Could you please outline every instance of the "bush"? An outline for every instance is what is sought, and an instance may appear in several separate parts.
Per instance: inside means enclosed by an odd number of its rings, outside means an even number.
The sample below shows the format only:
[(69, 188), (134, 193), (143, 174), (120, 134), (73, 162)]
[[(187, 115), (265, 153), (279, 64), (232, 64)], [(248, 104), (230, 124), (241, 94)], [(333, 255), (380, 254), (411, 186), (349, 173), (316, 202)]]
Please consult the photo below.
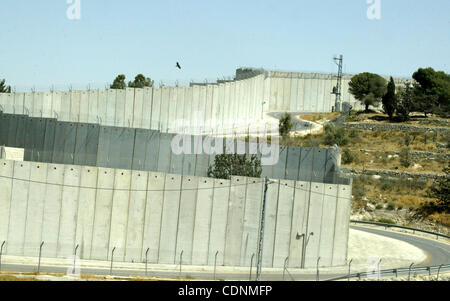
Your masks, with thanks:
[(379, 204), (377, 204), (376, 207), (377, 210), (379, 210), (383, 208), (383, 205)]
[(383, 179), (381, 185), (381, 190), (384, 191), (388, 191), (392, 190), (395, 184), (394, 181), (386, 179)]
[(411, 142), (411, 138), (408, 132), (406, 132), (405, 135), (404, 144), (407, 146), (409, 146)]
[(412, 159), (409, 148), (403, 148), (400, 153), (399, 157), (400, 161), (400, 163), (402, 166), (407, 168), (411, 166), (412, 162)]
[(346, 148), (344, 150), (343, 148), (342, 159), (343, 164), (359, 163), (359, 159), (357, 155), (353, 152)]
[(349, 139), (346, 134), (345, 129), (342, 127), (338, 127), (330, 123), (329, 123), (325, 125), (324, 130), (324, 139), (323, 137), (324, 144), (331, 146), (337, 145), (338, 146), (344, 146), (348, 144), (349, 143)]
[(395, 225), (396, 224), (393, 220), (384, 218), (378, 219), (378, 223), (391, 224)]
[(233, 176), (238, 176), (253, 177), (260, 178), (262, 171), (261, 164), (261, 160), (255, 155), (248, 157), (245, 153), (244, 155), (232, 154), (222, 154), (215, 157), (214, 165), (208, 167), (208, 177), (220, 179), (229, 179)]
[(436, 199), (436, 200), (428, 203), (422, 206), (422, 211), (431, 214), (436, 212), (441, 213), (450, 213), (450, 162), (447, 167), (443, 169), (446, 175), (446, 176), (440, 178), (429, 188), (428, 193), (429, 196)]
[(289, 132), (291, 131), (293, 127), (293, 123), (290, 114), (287, 113), (280, 119), (279, 124), (279, 132), (280, 136), (284, 137), (288, 136)]
[(393, 202), (389, 202), (386, 208), (386, 209), (391, 211), (395, 209), (395, 204)]

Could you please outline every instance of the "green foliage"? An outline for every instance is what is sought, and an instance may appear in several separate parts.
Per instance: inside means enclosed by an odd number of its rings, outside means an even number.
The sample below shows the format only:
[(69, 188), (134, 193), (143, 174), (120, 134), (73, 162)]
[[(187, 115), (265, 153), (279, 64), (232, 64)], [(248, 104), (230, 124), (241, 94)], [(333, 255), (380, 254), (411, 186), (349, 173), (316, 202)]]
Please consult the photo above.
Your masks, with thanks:
[(443, 170), (446, 175), (442, 177), (435, 181), (434, 185), (429, 188), (428, 192), (429, 196), (436, 199), (436, 201), (430, 202), (426, 204), (422, 207), (422, 211), (431, 214), (436, 212), (441, 213), (450, 213), (450, 162)]
[(391, 191), (395, 185), (395, 182), (389, 179), (387, 179), (383, 178), (381, 182), (381, 190), (384, 191)]
[(112, 89), (125, 89), (126, 87), (125, 79), (125, 75), (121, 74), (116, 77), (113, 83), (110, 87)]
[(392, 225), (396, 224), (395, 221), (391, 220), (392, 219), (381, 218), (377, 220), (379, 221), (377, 222), (387, 224), (392, 224)]
[(4, 79), (0, 81), (0, 93), (11, 93), (11, 88), (10, 86), (6, 86), (5, 83), (5, 79)]
[(359, 159), (357, 155), (353, 152), (346, 148), (344, 148), (342, 154), (342, 160), (343, 164), (359, 163)]
[(397, 95), (397, 102), (396, 115), (399, 117), (400, 121), (405, 121), (409, 120), (412, 107), (415, 100), (414, 91), (412, 84), (406, 82), (405, 87), (399, 87)]
[(396, 88), (393, 78), (391, 77), (389, 82), (387, 86), (387, 90), (386, 94), (382, 97), (383, 108), (386, 114), (388, 114), (390, 120), (392, 120), (394, 114), (397, 107), (397, 103)]
[(412, 162), (412, 159), (409, 148), (403, 148), (400, 153), (399, 158), (400, 159), (400, 163), (402, 166), (407, 168), (407, 167), (411, 166)]
[(324, 135), (323, 140), (324, 144), (331, 146), (337, 145), (338, 146), (344, 146), (348, 144), (350, 140), (346, 133), (345, 129), (342, 127), (338, 127), (331, 123), (329, 123), (325, 125), (324, 130)]
[(293, 123), (290, 114), (287, 113), (280, 119), (279, 124), (279, 132), (280, 136), (284, 137), (288, 136), (289, 132), (291, 131), (293, 127)]
[(423, 112), (425, 113), (432, 111), (438, 113), (448, 114), (450, 107), (450, 75), (442, 71), (436, 71), (432, 68), (419, 68), (413, 75), (412, 77), (418, 84), (417, 90), (418, 94), (422, 96), (422, 106), (426, 111)]
[(411, 138), (408, 131), (406, 131), (405, 134), (404, 143), (406, 146), (410, 146), (411, 142)]
[(220, 179), (229, 179), (233, 176), (242, 176), (259, 178), (262, 172), (261, 163), (260, 159), (255, 155), (248, 157), (245, 153), (244, 155), (232, 154), (222, 154), (217, 156), (216, 155), (214, 165), (208, 167), (208, 177)]
[(378, 104), (381, 99), (386, 93), (387, 88), (386, 85), (386, 80), (380, 76), (376, 74), (366, 72), (353, 76), (349, 84), (349, 92), (358, 100), (365, 105), (365, 109), (367, 112), (370, 105), (374, 106), (378, 105)]
[(138, 74), (135, 78), (135, 80), (129, 82), (128, 87), (133, 88), (140, 88), (149, 87), (153, 87), (154, 81), (153, 82), (150, 78), (146, 78), (143, 74)]

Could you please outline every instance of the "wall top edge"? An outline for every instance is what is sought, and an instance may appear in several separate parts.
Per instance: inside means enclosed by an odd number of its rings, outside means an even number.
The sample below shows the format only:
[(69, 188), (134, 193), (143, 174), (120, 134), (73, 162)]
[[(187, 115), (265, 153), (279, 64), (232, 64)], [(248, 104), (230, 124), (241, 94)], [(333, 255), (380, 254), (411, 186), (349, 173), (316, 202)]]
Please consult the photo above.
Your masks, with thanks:
[[(171, 177), (175, 179), (193, 179), (206, 182), (215, 182), (220, 185), (229, 186), (233, 183), (243, 182), (242, 185), (263, 183), (265, 178), (259, 178), (239, 176), (232, 176), (230, 180), (205, 177), (183, 175), (151, 171), (128, 170), (100, 167), (75, 165), (61, 164), (26, 161), (18, 161), (3, 159), (0, 158), (0, 169), (5, 166), (12, 165), (17, 166), (22, 165), (28, 169), (32, 167), (47, 168), (49, 167), (54, 168), (60, 168), (66, 172), (69, 172), (69, 169), (75, 172), (79, 172), (84, 170), (88, 170), (91, 172), (105, 172), (112, 175), (117, 174), (125, 176), (140, 174), (146, 174), (149, 176), (159, 176), (166, 179)], [(350, 184), (328, 183), (309, 181), (299, 181), (284, 179), (276, 179), (270, 178), (268, 183), (275, 182), (281, 185), (307, 185), (311, 184), (318, 185), (322, 185), (327, 187), (336, 185), (342, 187), (351, 187), (351, 181)], [(48, 183), (47, 181), (43, 181), (42, 184)]]

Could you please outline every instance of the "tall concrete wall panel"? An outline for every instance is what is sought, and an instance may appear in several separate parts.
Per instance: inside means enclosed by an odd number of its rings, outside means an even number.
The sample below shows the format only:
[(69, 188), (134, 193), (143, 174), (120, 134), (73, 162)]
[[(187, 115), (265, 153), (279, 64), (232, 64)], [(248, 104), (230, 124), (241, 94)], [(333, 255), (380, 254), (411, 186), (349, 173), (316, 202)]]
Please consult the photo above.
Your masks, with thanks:
[(316, 266), (319, 255), (319, 249), (321, 233), (322, 213), (323, 215), (324, 184), (318, 183), (311, 183), (310, 198), (310, 203), (308, 219), (308, 233), (314, 233), (311, 236), (310, 234), (308, 244), (306, 245), (305, 256), (305, 268)]
[(226, 234), (225, 256), (224, 261), (224, 265), (235, 266), (239, 266), (240, 264), (243, 229), (243, 223), (245, 206), (246, 192), (246, 183), (247, 179), (243, 177), (232, 177), (231, 182), (230, 199), (228, 211), (228, 218)]
[(214, 265), (215, 262), (219, 266), (224, 264), (225, 243), (228, 217), (228, 208), (230, 188), (231, 181), (227, 180), (214, 179), (214, 192), (212, 204), (211, 222), (209, 246), (208, 261), (208, 265)]
[(241, 250), (241, 266), (250, 266), (252, 258), (254, 263), (258, 254), (259, 233), (261, 222), (261, 218), (264, 180), (254, 178), (247, 178), (247, 186), (245, 206), (244, 212), (242, 241)]
[(44, 208), (46, 190), (47, 174), (47, 164), (31, 163), (30, 168), (30, 181), (27, 205), (25, 236), (24, 241), (28, 243), (24, 247), (24, 256), (35, 256), (36, 247), (40, 245), (41, 241), (42, 227)]
[(349, 232), (349, 217), (351, 209), (351, 199), (352, 197), (351, 186), (343, 185), (338, 185), (338, 196), (337, 201), (335, 222), (334, 235), (333, 255), (332, 260), (332, 264), (336, 266), (347, 262), (347, 252)]
[[(143, 98), (144, 97), (142, 109), (142, 116), (141, 127), (145, 129), (150, 129), (151, 127), (151, 120), (153, 112), (152, 110), (153, 98), (153, 88), (144, 88), (143, 92), (144, 94)], [(136, 108), (135, 106), (135, 110), (136, 112)]]
[(126, 99), (127, 95), (126, 94), (126, 90), (124, 90), (118, 89), (116, 93), (115, 109), (115, 113), (114, 126), (118, 127), (122, 127), (129, 126), (126, 122), (125, 117), (125, 111)]
[(113, 250), (115, 247), (114, 258), (120, 261), (124, 261), (128, 223), (130, 190), (131, 186), (131, 171), (116, 169), (115, 172), (114, 188), (112, 205), (110, 237), (109, 242), (109, 249)]
[(320, 238), (319, 253), (321, 266), (332, 266), (332, 260), (334, 240), (334, 232), (336, 219), (336, 207), (337, 199), (336, 197), (338, 188), (337, 185), (327, 185), (326, 183), (324, 193), (323, 207)]
[(14, 174), (13, 176), (15, 180), (12, 184), (12, 194), (14, 197), (10, 204), (10, 209), (8, 235), (8, 252), (14, 253), (18, 255), (24, 255), (24, 244), (26, 223), (28, 196), (30, 181), (29, 183), (31, 163), (27, 162), (14, 162)]
[(144, 226), (147, 196), (148, 172), (134, 171), (133, 170), (131, 180), (131, 188), (129, 200), (128, 221), (127, 225), (125, 262), (140, 262), (142, 258), (142, 254), (144, 231)]
[(83, 166), (81, 169), (81, 174), (79, 196), (77, 220), (76, 224), (77, 224), (75, 239), (76, 245), (79, 245), (78, 255), (82, 258), (91, 258), (92, 241), (94, 225), (94, 218), (96, 199), (96, 190), (98, 178), (98, 168), (93, 168), (89, 166)]
[(275, 230), (274, 254), (273, 265), (276, 266), (280, 266), (284, 265), (285, 260), (289, 257), (289, 253), (291, 238), (291, 226), (293, 211), (292, 204), (293, 206), (295, 183), (296, 182), (287, 180), (281, 180), (279, 188), (279, 200), (277, 210), (277, 220)]
[(80, 94), (80, 112), (78, 122), (87, 123), (90, 115), (89, 106), (88, 95), (86, 91), (81, 91)]
[(165, 184), (164, 199), (161, 224), (160, 246), (159, 251), (159, 263), (168, 264), (175, 264), (180, 255), (176, 252), (177, 236), (180, 199), (181, 177), (180, 175), (176, 175), (166, 174)]
[(161, 225), (164, 201), (165, 175), (161, 173), (149, 172), (148, 175), (148, 184), (147, 182), (148, 190), (146, 200), (144, 223), (142, 258), (144, 258), (147, 253), (147, 259), (148, 263), (158, 263), (159, 261), (160, 240), (161, 232)]
[(97, 188), (98, 186), (96, 197), (94, 219), (94, 228), (92, 240), (91, 257), (92, 260), (99, 260), (110, 259), (110, 251), (109, 247), (110, 243), (111, 218), (113, 201), (113, 194), (115, 171), (111, 169), (102, 168), (98, 168), (98, 177)]
[(7, 241), (8, 239), (8, 235), (11, 200), (13, 183), (14, 161), (2, 161), (0, 164), (0, 191), (2, 191), (0, 199), (0, 242)]
[(46, 244), (42, 251), (42, 257), (57, 257), (57, 250), (59, 238), (61, 213), (62, 199), (63, 195), (64, 173), (64, 165), (49, 164), (47, 170), (47, 183), (44, 206), (41, 240)]
[(299, 268), (301, 267), (303, 252), (303, 243), (306, 243), (307, 235), (309, 235), (307, 227), (308, 219), (309, 200), (310, 192), (309, 193), (310, 186), (310, 182), (295, 182), (295, 190), (292, 214), (292, 220), (290, 238), (290, 242), (288, 266), (292, 268)]
[(194, 224), (194, 230), (192, 244), (192, 259), (191, 263), (194, 265), (208, 265), (208, 260), (210, 241), (210, 234), (212, 214), (212, 210), (214, 203), (214, 179), (208, 178), (199, 178), (197, 191)]
[(76, 166), (66, 165), (64, 169), (64, 180), (63, 182), (64, 186), (62, 191), (60, 216), (59, 231), (57, 250), (57, 257), (67, 257), (73, 255), (75, 247), (74, 240), (75, 242), (78, 209), (79, 189), (81, 173), (81, 169), (80, 166)]
[[(177, 229), (176, 234), (176, 250), (175, 254), (179, 255), (183, 254), (182, 258), (184, 263), (188, 264), (192, 264), (192, 255), (194, 235), (194, 231), (196, 207), (197, 194), (198, 192), (199, 178), (195, 177), (182, 177), (181, 194), (179, 201), (179, 212)], [(203, 208), (199, 208), (200, 212)]]

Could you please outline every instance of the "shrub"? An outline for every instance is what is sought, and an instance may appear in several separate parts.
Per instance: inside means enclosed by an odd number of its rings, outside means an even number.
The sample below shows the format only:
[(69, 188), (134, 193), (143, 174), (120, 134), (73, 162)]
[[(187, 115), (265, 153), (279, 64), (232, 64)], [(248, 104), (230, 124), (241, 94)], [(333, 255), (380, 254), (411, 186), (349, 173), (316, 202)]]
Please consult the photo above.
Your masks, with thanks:
[(405, 133), (404, 144), (407, 146), (409, 146), (411, 142), (411, 138), (408, 132)]
[(343, 148), (342, 159), (343, 164), (359, 163), (359, 159), (357, 155), (353, 152), (346, 148), (344, 150)]
[(400, 153), (399, 157), (400, 161), (400, 164), (404, 167), (410, 167), (412, 163), (412, 159), (409, 148), (403, 148)]
[(377, 204), (376, 207), (377, 210), (379, 210), (383, 208), (383, 205), (379, 204)]
[(382, 219), (378, 219), (379, 224), (380, 223), (391, 224), (396, 224), (393, 220), (384, 218), (380, 218)]
[(287, 113), (280, 119), (279, 124), (279, 132), (280, 136), (284, 137), (288, 136), (289, 132), (291, 131), (293, 127), (293, 123), (290, 114)]
[(325, 125), (324, 130), (324, 139), (323, 137), (324, 144), (331, 146), (337, 145), (338, 146), (344, 146), (348, 144), (349, 143), (349, 139), (346, 134), (345, 129), (342, 127), (338, 127), (330, 123), (329, 123)]
[(215, 157), (214, 165), (208, 167), (208, 177), (220, 179), (229, 179), (233, 176), (240, 176), (253, 177), (260, 178), (262, 171), (261, 164), (261, 160), (255, 155), (248, 157), (245, 153), (244, 155), (232, 154), (222, 154)]
[(388, 191), (392, 190), (395, 184), (394, 181), (385, 179), (383, 179), (381, 185), (381, 190), (384, 191)]

